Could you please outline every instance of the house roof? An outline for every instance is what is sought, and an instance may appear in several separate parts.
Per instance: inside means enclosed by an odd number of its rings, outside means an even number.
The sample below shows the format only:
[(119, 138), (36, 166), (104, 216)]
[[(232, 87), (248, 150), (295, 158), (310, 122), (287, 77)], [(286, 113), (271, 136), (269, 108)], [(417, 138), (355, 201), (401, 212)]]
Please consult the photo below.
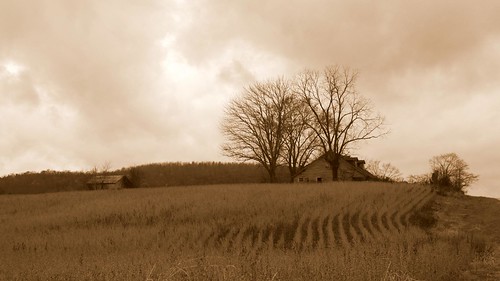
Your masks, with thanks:
[(342, 155), (341, 158), (349, 162), (351, 161), (360, 163), (364, 164), (367, 163), (363, 160), (359, 159), (356, 157)]
[[(375, 180), (378, 178), (375, 176), (367, 170), (351, 163), (349, 163), (352, 167), (354, 169), (365, 176), (371, 179)], [(364, 165), (365, 161), (363, 160), (359, 160), (358, 163), (363, 163)]]
[(114, 184), (118, 182), (124, 178), (126, 178), (126, 176), (122, 175), (108, 175), (110, 176), (103, 175), (99, 175), (91, 178), (87, 183), (88, 184)]

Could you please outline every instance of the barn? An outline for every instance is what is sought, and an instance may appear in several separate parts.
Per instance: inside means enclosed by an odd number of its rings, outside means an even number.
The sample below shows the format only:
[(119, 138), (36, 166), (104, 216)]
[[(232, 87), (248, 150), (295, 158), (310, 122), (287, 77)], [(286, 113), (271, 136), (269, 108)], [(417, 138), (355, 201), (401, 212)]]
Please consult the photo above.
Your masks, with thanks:
[[(365, 161), (361, 160), (356, 157), (345, 156), (341, 156), (339, 163), (338, 178), (342, 181), (359, 181), (376, 180), (378, 179), (364, 168)], [(332, 172), (329, 164), (323, 155), (308, 165), (295, 177), (294, 182), (298, 183), (307, 182), (317, 182), (332, 181)]]
[(116, 189), (127, 188), (132, 187), (132, 183), (127, 176), (123, 175), (99, 175), (93, 177), (87, 182), (87, 186), (89, 190), (108, 189)]

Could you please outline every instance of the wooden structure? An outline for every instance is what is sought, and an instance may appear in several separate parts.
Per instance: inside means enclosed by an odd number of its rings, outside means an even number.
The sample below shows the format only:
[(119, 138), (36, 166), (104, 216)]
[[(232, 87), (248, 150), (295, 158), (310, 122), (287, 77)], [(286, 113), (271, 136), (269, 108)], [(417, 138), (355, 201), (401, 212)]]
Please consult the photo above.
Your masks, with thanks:
[(87, 185), (88, 189), (92, 190), (105, 189), (116, 189), (127, 188), (132, 187), (132, 183), (128, 178), (127, 176), (121, 175), (99, 175), (91, 178), (87, 183)]
[[(345, 156), (341, 156), (339, 161), (338, 178), (341, 181), (361, 181), (376, 180), (378, 179), (364, 168), (365, 161), (361, 160), (356, 157)], [(298, 183), (307, 182), (319, 182), (332, 181), (332, 171), (328, 162), (326, 161), (323, 155), (305, 167), (302, 172), (295, 177), (294, 182)]]

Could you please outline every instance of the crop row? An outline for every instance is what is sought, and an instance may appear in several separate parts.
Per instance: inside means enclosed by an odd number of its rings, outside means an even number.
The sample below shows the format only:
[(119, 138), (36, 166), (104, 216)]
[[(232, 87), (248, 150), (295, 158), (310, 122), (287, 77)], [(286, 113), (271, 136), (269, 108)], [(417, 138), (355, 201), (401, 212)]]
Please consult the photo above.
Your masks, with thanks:
[(400, 194), (389, 202), (379, 202), (375, 201), (369, 202), (362, 200), (354, 204), (342, 207), (338, 211), (330, 213), (319, 209), (309, 213), (305, 213), (290, 222), (283, 222), (273, 225), (259, 226), (248, 224), (240, 226), (220, 226), (201, 238), (203, 248), (218, 248), (232, 252), (256, 252), (267, 249), (284, 249), (304, 251), (320, 248), (351, 247), (359, 243), (385, 239), (394, 234), (402, 231), (411, 225), (409, 219), (412, 213), (420, 208), (432, 198), (433, 194), (430, 189), (422, 187), (414, 187), (407, 193)]

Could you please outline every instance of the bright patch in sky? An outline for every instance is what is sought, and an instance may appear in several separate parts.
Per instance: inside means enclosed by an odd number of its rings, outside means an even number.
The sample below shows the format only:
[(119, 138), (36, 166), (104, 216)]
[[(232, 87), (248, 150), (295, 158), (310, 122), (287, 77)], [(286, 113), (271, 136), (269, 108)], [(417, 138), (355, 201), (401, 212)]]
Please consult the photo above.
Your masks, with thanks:
[(10, 76), (14, 76), (15, 77), (19, 75), (22, 72), (23, 68), (22, 66), (15, 62), (11, 61), (8, 62), (3, 65), (3, 66), (5, 70)]

